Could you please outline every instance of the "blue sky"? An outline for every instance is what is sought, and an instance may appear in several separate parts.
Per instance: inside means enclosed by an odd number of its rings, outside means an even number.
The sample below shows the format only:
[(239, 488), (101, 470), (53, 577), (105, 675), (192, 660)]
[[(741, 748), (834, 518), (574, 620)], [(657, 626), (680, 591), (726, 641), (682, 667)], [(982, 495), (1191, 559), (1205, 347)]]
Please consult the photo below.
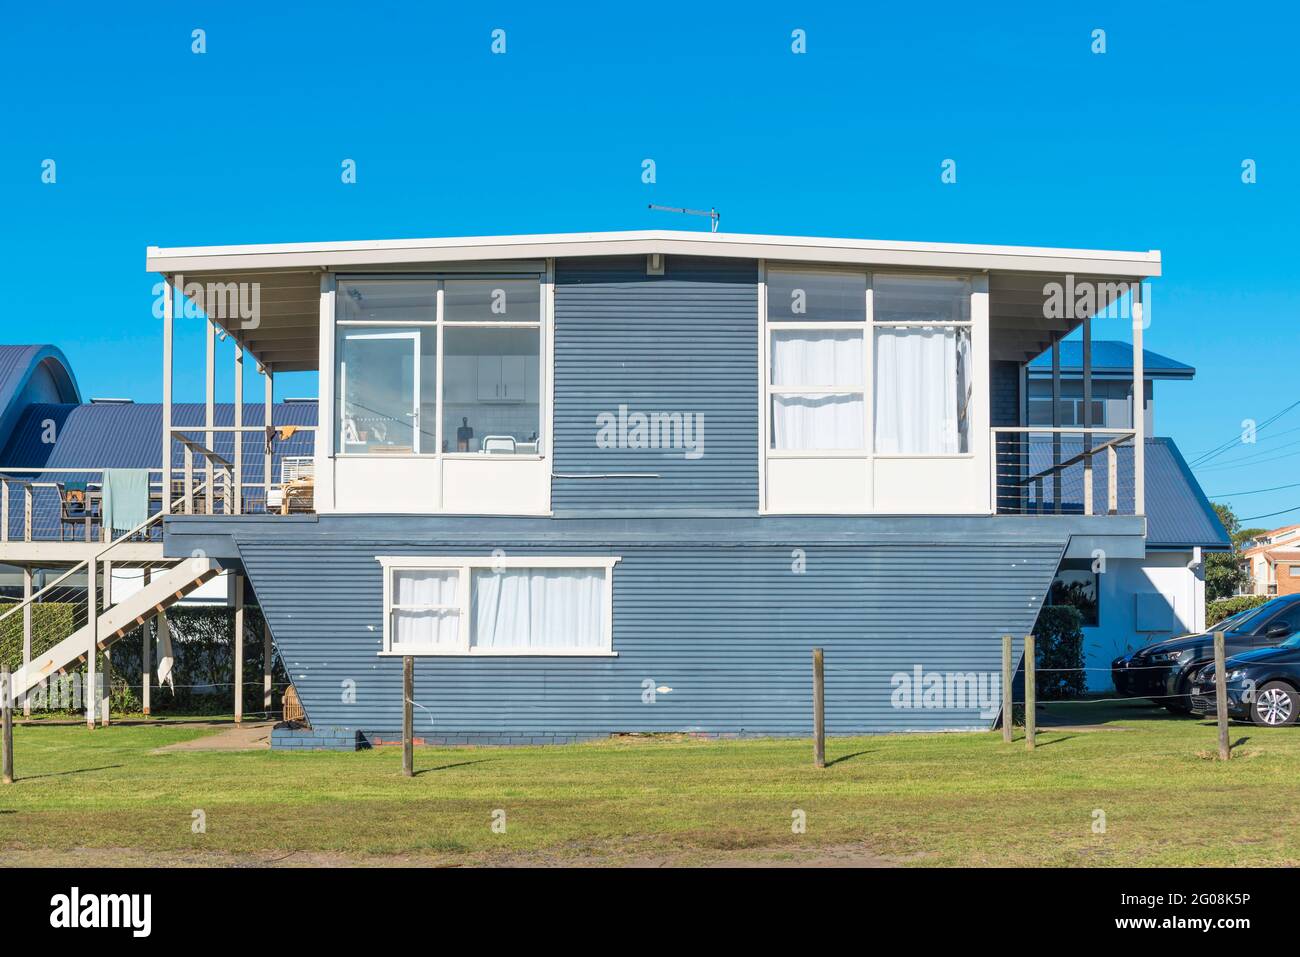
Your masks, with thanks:
[[(1, 240), (10, 282), (0, 333), (3, 342), (54, 341), (69, 354), (85, 395), (159, 398), (160, 353), (145, 246), (707, 226), (646, 210), (647, 202), (721, 209), (724, 231), (1161, 250), (1165, 276), (1154, 285), (1148, 346), (1197, 367), (1197, 380), (1160, 387), (1157, 428), (1193, 459), (1296, 401), (1300, 310), (1294, 235), (1300, 220), (1300, 97), (1292, 74), (1297, 14), (1281, 5), (1065, 3), (865, 5), (745, 4), (715, 13), (702, 4), (590, 5), (493, 4), (473, 11), (442, 3), (173, 3), (20, 5), (8, 11), (0, 40), (4, 148), (0, 152)], [(1260, 431), (1255, 445), (1233, 445), (1197, 474), (1212, 496), (1300, 482), (1300, 406)], [(177, 398), (199, 398), (202, 366), (198, 328), (180, 333)], [(1300, 505), (1300, 488), (1229, 497), (1241, 516), (1257, 516)], [(940, 163), (957, 160), (957, 184), (940, 183)], [(356, 160), (358, 183), (340, 183), (340, 163)], [(280, 394), (314, 394), (314, 382), (284, 383)], [(491, 54), (491, 30), (506, 30), (507, 53)], [(790, 52), (793, 29), (807, 31), (807, 54)], [(641, 183), (642, 159), (656, 160), (657, 183)], [(41, 162), (57, 161), (57, 183), (41, 183)], [(1256, 160), (1258, 182), (1242, 184), (1241, 162)], [(193, 29), (206, 30), (207, 53), (191, 53)], [(1091, 31), (1106, 30), (1106, 53), (1091, 53)], [(1300, 522), (1300, 509), (1252, 524)], [(1124, 322), (1095, 335), (1126, 339)]]

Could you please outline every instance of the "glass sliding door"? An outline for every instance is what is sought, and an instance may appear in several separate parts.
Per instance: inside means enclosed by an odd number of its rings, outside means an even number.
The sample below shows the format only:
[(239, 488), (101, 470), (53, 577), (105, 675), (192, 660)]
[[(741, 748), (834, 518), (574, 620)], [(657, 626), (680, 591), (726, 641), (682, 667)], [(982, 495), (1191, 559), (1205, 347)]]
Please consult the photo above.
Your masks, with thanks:
[(339, 450), (344, 453), (418, 454), (420, 450), (420, 402), (418, 389), (421, 373), (420, 329), (391, 329), (385, 330), (340, 327), (337, 342), (337, 381), (339, 436)]

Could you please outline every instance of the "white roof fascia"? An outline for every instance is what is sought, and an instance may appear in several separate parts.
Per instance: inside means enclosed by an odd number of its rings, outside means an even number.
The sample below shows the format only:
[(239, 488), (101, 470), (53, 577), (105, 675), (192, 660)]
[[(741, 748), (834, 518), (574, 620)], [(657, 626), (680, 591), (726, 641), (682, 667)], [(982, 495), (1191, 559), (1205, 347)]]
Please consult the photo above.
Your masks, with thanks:
[(311, 243), (159, 248), (147, 247), (147, 270), (164, 273), (329, 269), (531, 258), (662, 254), (900, 267), (1085, 274), (1140, 278), (1160, 276), (1160, 251), (1139, 252), (939, 243), (927, 243), (655, 230), (637, 231)]

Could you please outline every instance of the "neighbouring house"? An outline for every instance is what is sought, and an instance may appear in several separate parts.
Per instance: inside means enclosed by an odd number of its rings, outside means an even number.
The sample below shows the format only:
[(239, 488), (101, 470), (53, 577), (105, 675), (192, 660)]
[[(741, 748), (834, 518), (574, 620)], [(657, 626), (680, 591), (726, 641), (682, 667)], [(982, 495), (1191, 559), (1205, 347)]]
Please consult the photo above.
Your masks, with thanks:
[[(1147, 416), (1094, 420), (1092, 403), (1113, 381), (1093, 369), (1091, 320), (1116, 309), (1133, 313), (1128, 381), (1146, 383), (1140, 284), (1161, 272), (1158, 252), (1126, 252), (655, 231), (148, 249), (148, 269), (163, 276), (163, 395), (156, 422), (157, 510), (145, 530), (79, 557), (91, 583), (128, 556), (152, 563), (153, 580), (22, 664), (14, 682), (19, 693), (215, 575), (229, 571), (256, 596), (312, 729), (276, 735), (277, 746), (350, 746), (396, 738), (403, 722), (403, 659), (413, 659), (416, 736), (428, 742), (560, 742), (624, 732), (785, 735), (809, 733), (811, 649), (825, 650), (827, 727), (834, 733), (987, 728), (998, 716), (1001, 636), (1015, 635), (1015, 656), (1057, 578), (1105, 558), (1100, 615), (1133, 601), (1135, 626), (1172, 627), (1167, 597), (1197, 578), (1186, 556), (1217, 541), (1214, 529), (1177, 525), (1206, 518), (1173, 444), (1151, 437)], [(173, 402), (174, 328), (181, 322), (206, 323), (208, 368), (219, 331), (234, 341), (237, 378), (246, 361), (271, 383), (281, 372), (319, 372), (310, 468), (276, 469), (269, 460), (289, 407), (258, 416), (251, 408)], [(1083, 335), (1075, 423), (1032, 421), (1029, 363), (1078, 329)], [(1058, 355), (1053, 393), (1068, 389)], [(1154, 570), (1172, 563), (1167, 590)]]
[[(1121, 558), (1107, 563), (1105, 574), (1098, 574), (1090, 560), (1065, 560), (1046, 601), (1076, 605), (1083, 617), (1088, 690), (1111, 690), (1110, 662), (1114, 657), (1155, 640), (1205, 630), (1204, 552), (1231, 550), (1231, 541), (1172, 438), (1151, 438), (1148, 443), (1146, 466), (1146, 555), (1139, 559)], [(1054, 384), (1059, 405), (1057, 424), (1068, 427), (1083, 426), (1088, 415), (1082, 408), (1084, 388), (1083, 342), (1072, 339), (1060, 342), (1055, 360), (1050, 349), (1024, 366), (1026, 405), (1020, 414), (1032, 426), (1052, 426)], [(1134, 380), (1131, 344), (1122, 341), (1098, 340), (1091, 347), (1090, 425), (1131, 428), (1134, 420)], [(1143, 350), (1143, 403), (1145, 432), (1156, 434), (1155, 382), (1192, 381), (1196, 369), (1150, 350)]]
[(1300, 593), (1300, 525), (1290, 525), (1269, 531), (1253, 538), (1253, 544), (1242, 553), (1251, 581), (1250, 594), (1271, 596)]

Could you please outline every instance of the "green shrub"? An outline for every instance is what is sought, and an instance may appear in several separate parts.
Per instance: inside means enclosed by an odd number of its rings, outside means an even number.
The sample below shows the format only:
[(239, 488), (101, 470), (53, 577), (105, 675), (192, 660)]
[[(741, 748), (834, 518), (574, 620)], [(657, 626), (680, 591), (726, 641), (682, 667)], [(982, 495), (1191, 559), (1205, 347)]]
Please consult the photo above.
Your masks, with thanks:
[(1043, 606), (1034, 627), (1036, 672), (1036, 692), (1039, 700), (1062, 700), (1079, 697), (1085, 692), (1085, 682), (1082, 619), (1079, 610), (1070, 606)]
[(1207, 603), (1206, 610), (1206, 627), (1212, 627), (1225, 619), (1242, 611), (1259, 606), (1270, 600), (1270, 596), (1262, 595), (1246, 595), (1214, 600)]

